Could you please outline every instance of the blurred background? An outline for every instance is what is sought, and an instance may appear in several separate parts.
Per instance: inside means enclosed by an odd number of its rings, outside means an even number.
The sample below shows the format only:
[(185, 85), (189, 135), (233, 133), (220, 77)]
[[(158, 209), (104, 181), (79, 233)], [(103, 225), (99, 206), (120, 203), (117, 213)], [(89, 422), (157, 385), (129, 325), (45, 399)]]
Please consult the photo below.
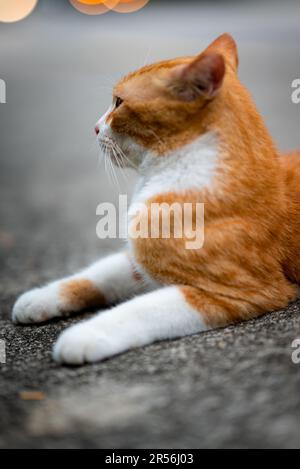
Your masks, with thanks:
[[(6, 387), (0, 395), (6, 396), (7, 390), (34, 385), (39, 388), (46, 382), (59, 383), (66, 377), (53, 370), (50, 357), (51, 344), (57, 333), (56, 326), (45, 326), (44, 335), (32, 337), (27, 328), (25, 335), (12, 329), (8, 320), (14, 299), (21, 291), (70, 272), (121, 246), (119, 240), (99, 240), (96, 236), (96, 207), (100, 202), (116, 201), (119, 193), (131, 193), (136, 175), (128, 171), (128, 183), (119, 175), (120, 189), (109, 182), (95, 141), (94, 124), (110, 104), (112, 85), (123, 75), (147, 63), (176, 56), (197, 54), (219, 35), (226, 31), (232, 34), (239, 46), (241, 79), (251, 91), (279, 148), (283, 150), (300, 146), (299, 118), (300, 106), (291, 102), (291, 82), (300, 76), (300, 2), (273, 0), (242, 1), (238, 0), (193, 1), (149, 0), (139, 11), (128, 13), (109, 12), (93, 16), (80, 12), (67, 0), (39, 0), (35, 9), (23, 20), (14, 22), (0, 22), (0, 78), (6, 81), (6, 104), (0, 104), (0, 206), (1, 304), (0, 317), (2, 328), (11, 338), (13, 359), (15, 368), (10, 368), (2, 381)], [(27, 411), (9, 399), (2, 414), (14, 426), (10, 433), (16, 436), (16, 405), (23, 418)], [(33, 426), (36, 432), (42, 431), (39, 425), (47, 413), (35, 418)], [(183, 411), (186, 397), (184, 391), (176, 406)], [(126, 445), (126, 437), (121, 433), (115, 443)], [(281, 436), (281, 426), (274, 438), (279, 442), (290, 435)], [(69, 372), (70, 383), (77, 383), (78, 375)], [(215, 407), (221, 411), (222, 403), (215, 394)], [(184, 444), (198, 444), (192, 436)], [(166, 420), (172, 411), (165, 403)], [(255, 432), (258, 427), (255, 423), (251, 434), (255, 443)], [(151, 400), (149, 392), (137, 396)], [(238, 446), (239, 430), (232, 441)], [(85, 409), (92, 420), (94, 409)], [(220, 416), (213, 411), (215, 426)], [(133, 393), (124, 408), (135, 400)], [(45, 376), (45, 362), (51, 370)], [(80, 408), (80, 395), (74, 405)], [(171, 437), (164, 444), (175, 444)], [(154, 444), (161, 440), (157, 439), (147, 439)], [(121, 406), (117, 398), (111, 404)], [(226, 445), (220, 434), (219, 444)], [(134, 411), (143, 411), (143, 404)], [(103, 413), (109, 407), (102, 404)], [(20, 363), (26, 361), (26, 369)], [(184, 414), (192, 419), (193, 414)]]

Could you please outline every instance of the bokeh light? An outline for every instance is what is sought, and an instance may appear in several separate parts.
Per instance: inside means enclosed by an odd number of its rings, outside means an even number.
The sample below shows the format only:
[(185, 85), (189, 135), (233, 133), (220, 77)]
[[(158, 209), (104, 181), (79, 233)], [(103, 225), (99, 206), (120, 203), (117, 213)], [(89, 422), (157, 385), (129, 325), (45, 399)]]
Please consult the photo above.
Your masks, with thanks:
[(86, 14), (91, 15), (97, 15), (105, 13), (110, 10), (113, 10), (119, 13), (131, 13), (139, 10), (145, 6), (150, 0), (69, 0), (72, 5), (79, 11)]
[(139, 10), (143, 8), (149, 1), (150, 0), (119, 0), (118, 4), (112, 9), (115, 11), (121, 13), (131, 13)]
[(12, 22), (16, 22), (23, 19), (29, 15), (33, 10), (36, 6), (39, 0), (0, 0), (0, 22), (10, 23)]
[(106, 2), (106, 0), (78, 0), (79, 3), (81, 3), (89, 5), (94, 5), (105, 4)]
[(83, 0), (69, 0), (73, 7), (82, 13), (89, 15), (98, 15), (103, 14), (114, 8), (117, 4), (119, 0)]

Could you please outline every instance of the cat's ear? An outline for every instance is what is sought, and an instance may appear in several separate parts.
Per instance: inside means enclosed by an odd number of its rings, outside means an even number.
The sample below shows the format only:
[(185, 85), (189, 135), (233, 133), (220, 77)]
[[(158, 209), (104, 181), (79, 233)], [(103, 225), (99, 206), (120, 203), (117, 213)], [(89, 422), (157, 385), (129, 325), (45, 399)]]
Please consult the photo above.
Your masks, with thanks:
[(194, 59), (190, 63), (178, 66), (174, 71), (172, 75), (172, 93), (176, 95), (179, 99), (190, 102), (195, 100), (201, 96), (206, 99), (211, 99), (216, 95), (222, 84), (225, 73), (225, 62), (222, 55), (214, 53), (205, 53), (198, 56)]
[(229, 65), (236, 71), (238, 67), (239, 61), (237, 45), (235, 41), (229, 33), (225, 33), (220, 36), (208, 46), (204, 53), (217, 53), (221, 54), (224, 58), (227, 64)]

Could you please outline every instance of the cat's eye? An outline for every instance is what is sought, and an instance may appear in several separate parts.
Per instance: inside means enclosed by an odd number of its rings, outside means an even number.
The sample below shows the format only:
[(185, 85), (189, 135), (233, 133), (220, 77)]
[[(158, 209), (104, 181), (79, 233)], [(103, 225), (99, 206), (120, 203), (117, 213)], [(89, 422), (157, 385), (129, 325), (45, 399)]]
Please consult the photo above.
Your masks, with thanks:
[(116, 97), (115, 100), (115, 108), (116, 108), (120, 107), (123, 102), (123, 101), (120, 97)]

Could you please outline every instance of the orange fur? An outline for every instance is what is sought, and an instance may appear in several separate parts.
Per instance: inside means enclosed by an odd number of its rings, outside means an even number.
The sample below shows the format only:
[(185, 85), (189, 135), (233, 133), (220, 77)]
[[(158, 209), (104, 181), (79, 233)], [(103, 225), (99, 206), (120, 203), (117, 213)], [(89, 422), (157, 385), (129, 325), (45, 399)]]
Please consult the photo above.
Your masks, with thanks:
[(286, 205), (284, 222), (284, 226), (281, 227), (282, 231), (282, 242), (284, 249), (284, 259), (283, 266), (286, 277), (292, 282), (296, 282), (300, 285), (300, 264), (299, 257), (300, 235), (300, 154), (300, 150), (288, 153), (280, 158), (281, 170), (284, 180)]
[(89, 308), (99, 307), (105, 305), (106, 301), (104, 296), (100, 290), (90, 281), (86, 279), (77, 279), (64, 282), (60, 288), (60, 296), (63, 301), (66, 311), (76, 311), (83, 310)]
[[(124, 100), (124, 104), (109, 115), (111, 127), (115, 132), (128, 135), (141, 144), (157, 153), (157, 158), (162, 158), (170, 151), (181, 147), (208, 132), (213, 131), (219, 138), (219, 158), (213, 188), (179, 193), (160, 194), (148, 201), (149, 207), (151, 203), (200, 202), (205, 204), (205, 241), (203, 249), (191, 251), (184, 249), (184, 239), (143, 238), (132, 240), (136, 259), (151, 276), (164, 284), (180, 285), (187, 301), (200, 311), (209, 325), (219, 326), (258, 315), (265, 312), (283, 307), (296, 297), (300, 280), (300, 151), (281, 158), (248, 92), (241, 84), (236, 73), (238, 58), (235, 43), (229, 35), (223, 35), (196, 58), (181, 58), (145, 67), (122, 80), (115, 88), (115, 94)], [(196, 100), (186, 101), (178, 99), (172, 87), (175, 70), (203, 59), (204, 54), (214, 53), (223, 57), (226, 70), (223, 82), (217, 95), (211, 99), (201, 94)]]

